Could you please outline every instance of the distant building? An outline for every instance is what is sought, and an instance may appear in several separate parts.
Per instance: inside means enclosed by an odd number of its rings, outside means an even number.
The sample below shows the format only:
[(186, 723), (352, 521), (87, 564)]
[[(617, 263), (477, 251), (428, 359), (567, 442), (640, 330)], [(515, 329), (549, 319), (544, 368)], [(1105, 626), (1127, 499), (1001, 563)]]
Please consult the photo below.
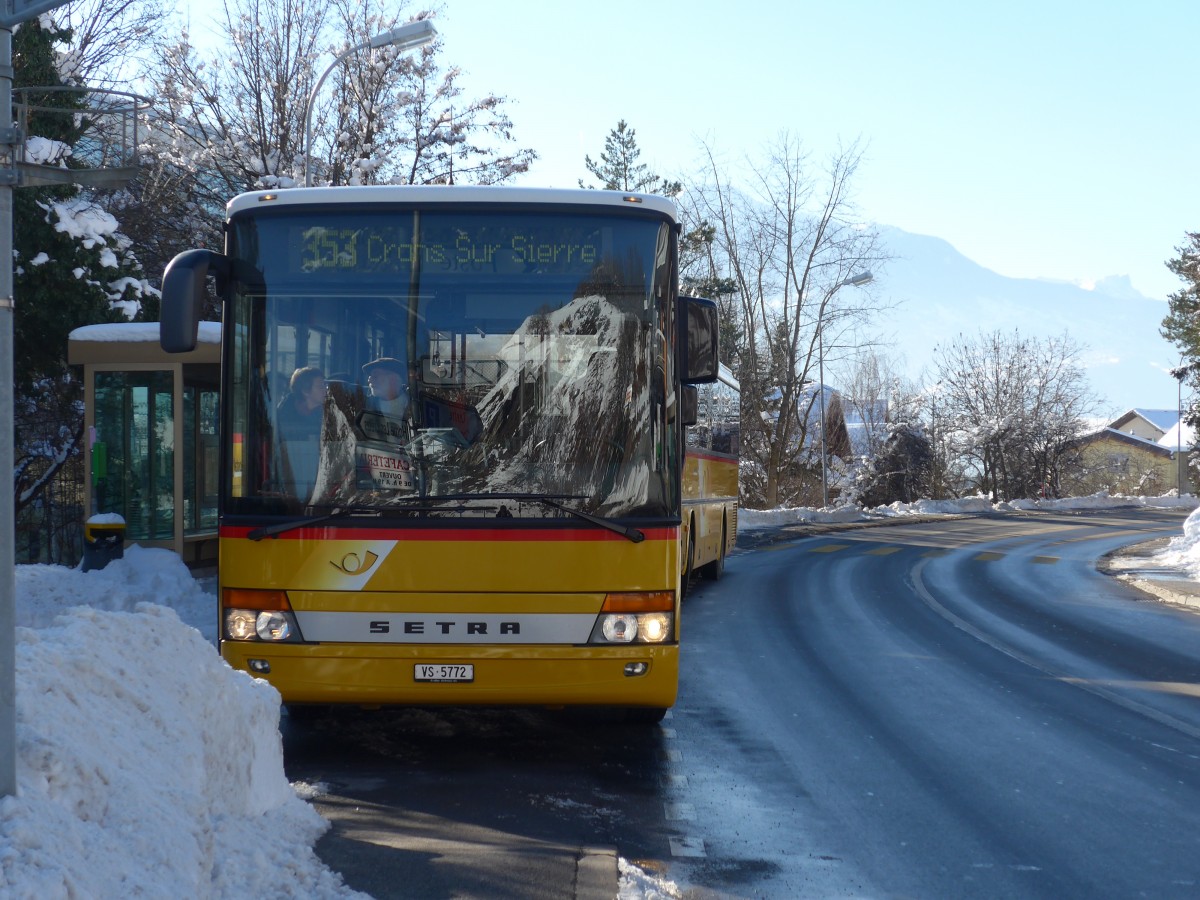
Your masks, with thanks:
[(1130, 409), (1106, 426), (1113, 430), (1151, 441), (1157, 442), (1180, 421), (1179, 410), (1145, 409)]
[(1178, 410), (1130, 409), (1106, 426), (1084, 435), (1076, 441), (1077, 457), (1069, 473), (1064, 475), (1062, 489), (1070, 495), (1084, 495), (1103, 490), (1116, 494), (1156, 496), (1178, 489), (1180, 493), (1195, 493), (1187, 464), (1187, 458), (1195, 437), (1191, 428), (1182, 422)]

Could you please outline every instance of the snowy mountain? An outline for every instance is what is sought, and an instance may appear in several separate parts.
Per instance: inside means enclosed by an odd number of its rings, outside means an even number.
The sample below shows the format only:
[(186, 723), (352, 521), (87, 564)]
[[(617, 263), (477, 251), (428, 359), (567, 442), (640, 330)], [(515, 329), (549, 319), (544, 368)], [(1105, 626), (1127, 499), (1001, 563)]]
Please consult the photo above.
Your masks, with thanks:
[(1075, 284), (1050, 280), (1010, 278), (987, 269), (966, 258), (944, 240), (884, 226), (879, 228), (892, 259), (876, 276), (873, 289), (882, 300), (896, 305), (873, 323), (890, 346), (891, 355), (904, 360), (902, 370), (915, 380), (933, 380), (933, 348), (961, 334), (972, 337), (997, 330), (1042, 338), (1068, 333), (1084, 350), (1082, 357), (1103, 417), (1113, 417), (1134, 407), (1176, 408), (1178, 386), (1167, 370), (1178, 363), (1178, 352), (1158, 332), (1167, 308), (1165, 301), (1148, 298), (1137, 291), (1127, 276), (1115, 276), (1092, 283)]

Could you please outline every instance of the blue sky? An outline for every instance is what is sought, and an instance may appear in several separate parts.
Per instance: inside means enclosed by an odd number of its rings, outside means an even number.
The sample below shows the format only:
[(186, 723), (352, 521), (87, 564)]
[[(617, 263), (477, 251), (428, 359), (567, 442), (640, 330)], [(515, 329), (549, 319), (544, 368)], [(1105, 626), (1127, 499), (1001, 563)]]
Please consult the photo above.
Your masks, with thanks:
[[(589, 4), (446, 0), (436, 23), (444, 40), (443, 63), (462, 66), (467, 94), (504, 94), (520, 144), (536, 148), (541, 158), (519, 184), (572, 186), (585, 174), (583, 155), (599, 156), (606, 135), (622, 117), (635, 129), (643, 160), (659, 173), (688, 179), (700, 170), (700, 140), (709, 141), (730, 164), (760, 156), (783, 130), (798, 136), (817, 161), (845, 141), (862, 140), (866, 156), (855, 180), (856, 201), (865, 219), (945, 239), (973, 260), (1008, 276), (1079, 280), (1127, 274), (1141, 293), (1162, 299), (1181, 284), (1163, 265), (1190, 230), (1200, 230), (1200, 180), (1196, 176), (1199, 141), (1193, 42), (1200, 31), (1200, 4), (1190, 0), (1015, 1), (989, 5), (935, 0), (720, 4), (706, 0), (613, 0)], [(208, 0), (191, 7), (194, 25), (200, 26), (218, 4)]]

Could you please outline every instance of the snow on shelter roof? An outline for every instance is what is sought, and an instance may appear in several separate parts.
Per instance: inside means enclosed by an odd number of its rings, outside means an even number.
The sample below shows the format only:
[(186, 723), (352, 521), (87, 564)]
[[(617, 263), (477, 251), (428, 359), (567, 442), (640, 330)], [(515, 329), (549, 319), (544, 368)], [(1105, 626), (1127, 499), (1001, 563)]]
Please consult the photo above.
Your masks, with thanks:
[(658, 212), (678, 222), (677, 207), (673, 201), (662, 196), (602, 190), (516, 187), (504, 186), (456, 186), (383, 185), (298, 188), (276, 191), (257, 191), (238, 195), (228, 202), (226, 213), (230, 217), (268, 203), (275, 205), (310, 205), (397, 203), (441, 206), (447, 204), (502, 204), (558, 206), (569, 205), (628, 209), (632, 207)]
[[(159, 322), (148, 323), (107, 323), (84, 326), (72, 330), (69, 335), (69, 340), (74, 341), (99, 342), (126, 342), (130, 343), (151, 342), (158, 343), (160, 335)], [(201, 343), (221, 343), (221, 322), (199, 322), (197, 341)]]
[(159, 322), (147, 323), (110, 323), (85, 326), (70, 331), (68, 342), (68, 362), (72, 365), (107, 364), (149, 364), (161, 366), (171, 363), (219, 364), (221, 345), (221, 322), (199, 322), (197, 346), (190, 352), (178, 354), (168, 353), (161, 348), (159, 341)]

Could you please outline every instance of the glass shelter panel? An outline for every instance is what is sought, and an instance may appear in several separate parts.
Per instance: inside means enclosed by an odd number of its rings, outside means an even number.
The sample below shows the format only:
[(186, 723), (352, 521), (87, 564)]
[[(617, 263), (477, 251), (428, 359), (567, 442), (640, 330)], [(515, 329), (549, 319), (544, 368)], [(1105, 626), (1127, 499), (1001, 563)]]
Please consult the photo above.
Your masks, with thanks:
[(217, 526), (217, 498), (219, 483), (218, 407), (219, 391), (215, 386), (186, 385), (184, 389), (184, 533), (191, 534), (215, 532)]
[(97, 443), (108, 461), (103, 473), (93, 486), (97, 512), (119, 513), (126, 521), (126, 538), (130, 540), (171, 540), (174, 535), (174, 422), (172, 373), (167, 371), (97, 372), (95, 378), (95, 422)]

